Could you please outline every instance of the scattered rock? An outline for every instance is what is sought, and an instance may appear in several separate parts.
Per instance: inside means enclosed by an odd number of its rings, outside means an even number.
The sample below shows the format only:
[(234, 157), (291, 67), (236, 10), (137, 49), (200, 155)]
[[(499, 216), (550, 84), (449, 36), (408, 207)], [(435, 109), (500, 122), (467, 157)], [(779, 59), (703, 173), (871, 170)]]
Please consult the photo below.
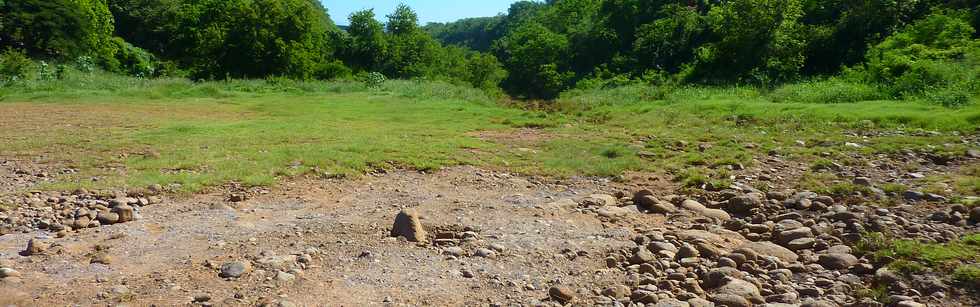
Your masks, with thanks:
[(556, 301), (563, 303), (567, 303), (573, 301), (575, 298), (575, 292), (569, 288), (565, 287), (560, 287), (556, 286), (549, 289), (549, 297)]
[(128, 205), (124, 204), (120, 204), (113, 207), (111, 213), (114, 213), (118, 215), (117, 221), (120, 223), (130, 222), (135, 220), (135, 215), (134, 208)]
[(281, 271), (279, 271), (276, 275), (275, 279), (278, 281), (283, 282), (290, 282), (295, 280), (296, 278), (294, 274), (289, 273)]
[(617, 198), (613, 196), (605, 194), (593, 194), (583, 200), (583, 205), (588, 206), (602, 207), (607, 206), (617, 206)]
[(799, 259), (799, 255), (788, 249), (771, 242), (763, 241), (761, 242), (748, 242), (740, 246), (738, 249), (747, 249), (755, 252), (761, 255), (769, 256), (778, 258), (783, 261), (789, 263), (795, 262)]
[(752, 303), (743, 297), (737, 295), (725, 294), (716, 294), (711, 296), (711, 301), (719, 306), (734, 307), (751, 307), (754, 305)]
[(219, 277), (226, 278), (238, 278), (246, 274), (251, 271), (251, 263), (244, 261), (235, 261), (233, 262), (228, 262), (223, 264), (220, 269)]
[(691, 305), (687, 302), (681, 301), (675, 298), (665, 298), (667, 299), (662, 299), (657, 302), (657, 303), (652, 306), (656, 307), (688, 307)]
[(495, 252), (489, 249), (485, 248), (479, 248), (475, 250), (474, 255), (475, 256), (485, 258), (492, 258), (496, 256)]
[(109, 225), (114, 224), (119, 222), (120, 218), (119, 214), (111, 212), (99, 212), (97, 218), (98, 221), (103, 225)]
[(980, 206), (977, 206), (970, 210), (969, 217), (970, 222), (975, 223), (980, 223)]
[(38, 255), (42, 254), (47, 251), (50, 247), (48, 243), (41, 241), (37, 239), (30, 239), (27, 244), (26, 249), (21, 253), (25, 256), (31, 256)]
[(765, 196), (760, 193), (746, 193), (746, 194), (732, 198), (729, 202), (728, 209), (732, 212), (745, 214), (750, 213), (752, 209), (759, 208), (762, 204), (764, 200)]
[(626, 297), (630, 295), (630, 288), (624, 285), (617, 285), (604, 289), (601, 294), (618, 300)]
[(112, 260), (112, 259), (108, 254), (103, 252), (100, 252), (93, 255), (90, 260), (90, 263), (107, 265), (111, 264)]
[(823, 254), (819, 255), (818, 263), (822, 266), (828, 269), (836, 270), (847, 269), (853, 266), (859, 262), (858, 258), (853, 255), (849, 254), (839, 253), (834, 253), (830, 254)]
[(676, 212), (676, 208), (673, 204), (666, 202), (657, 202), (648, 207), (647, 210), (652, 213), (659, 214), (668, 214)]
[(21, 277), (21, 273), (13, 269), (9, 268), (0, 268), (0, 279), (2, 279), (10, 277), (20, 278)]
[(391, 237), (405, 237), (407, 240), (415, 242), (425, 242), (427, 239), (427, 235), (419, 219), (418, 214), (413, 210), (407, 209), (399, 212), (395, 219), (391, 232)]
[(727, 282), (713, 291), (714, 295), (732, 295), (740, 297), (752, 303), (764, 303), (765, 301), (761, 295), (758, 288), (753, 284), (747, 281), (740, 279), (731, 279)]

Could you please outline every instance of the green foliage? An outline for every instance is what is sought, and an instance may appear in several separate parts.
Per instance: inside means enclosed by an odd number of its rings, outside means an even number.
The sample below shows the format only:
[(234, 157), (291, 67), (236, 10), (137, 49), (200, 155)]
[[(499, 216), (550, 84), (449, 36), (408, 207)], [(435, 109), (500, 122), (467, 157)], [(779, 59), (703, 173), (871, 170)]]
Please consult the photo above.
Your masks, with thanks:
[(7, 83), (23, 80), (28, 78), (33, 66), (33, 62), (21, 51), (9, 48), (0, 53), (0, 85)]
[(51, 65), (44, 61), (41, 61), (38, 66), (38, 71), (37, 75), (39, 80), (46, 81), (55, 79), (55, 73)]
[(344, 79), (352, 76), (352, 71), (339, 60), (335, 60), (331, 62), (324, 62), (319, 64), (315, 69), (313, 75), (314, 79), (323, 80)]
[(556, 33), (537, 23), (529, 23), (510, 33), (499, 41), (497, 46), (502, 55), (501, 59), (509, 73), (508, 79), (504, 81), (504, 87), (513, 93), (524, 97), (549, 99), (557, 97), (566, 87), (574, 75), (573, 73), (558, 71), (567, 59), (563, 54), (567, 53), (568, 39), (563, 35)]
[(618, 0), (517, 1), (504, 15), (419, 27), (417, 11), (399, 4), (383, 25), (370, 9), (350, 14), (348, 31), (338, 29), (319, 0), (26, 0), (0, 2), (0, 47), (23, 49), (30, 57), (58, 64), (84, 56), (108, 71), (143, 77), (170, 75), (207, 79), (284, 77), (303, 80), (347, 78), (355, 74), (379, 72), (396, 79), (440, 80), (451, 84), (468, 84), (493, 95), (502, 87), (509, 95), (529, 99), (554, 99), (573, 87), (583, 91), (624, 87), (646, 84), (658, 85), (643, 94), (670, 101), (670, 87), (691, 84), (750, 84), (776, 90), (768, 95), (774, 102), (846, 103), (893, 99), (921, 100), (948, 107), (961, 108), (975, 103), (980, 95), (980, 46), (975, 29), (979, 17), (975, 1), (813, 0), (728, 0), (724, 1)]
[(803, 13), (801, 0), (731, 0), (711, 8), (708, 17), (708, 23), (717, 40), (706, 45), (697, 51), (697, 65), (691, 78), (707, 80), (728, 80), (745, 81), (767, 85), (777, 83), (796, 78), (805, 58), (803, 54), (805, 43), (803, 29), (799, 21)]
[(63, 80), (68, 78), (69, 70), (68, 65), (64, 64), (58, 64), (55, 69), (55, 77), (59, 80)]
[(75, 68), (80, 71), (86, 73), (90, 73), (95, 71), (96, 67), (92, 57), (88, 56), (80, 56), (75, 59)]
[(380, 88), (384, 84), (387, 79), (384, 74), (377, 72), (372, 72), (367, 74), (364, 78), (365, 85), (370, 88)]
[(412, 34), (419, 30), (418, 25), (418, 16), (416, 12), (408, 6), (401, 2), (395, 9), (391, 15), (387, 15), (388, 21), (386, 24), (387, 32), (394, 35), (399, 35)]
[(387, 46), (384, 35), (383, 26), (376, 20), (373, 10), (364, 10), (353, 13), (349, 18), (350, 25), (348, 31), (349, 37), (345, 51), (345, 59), (348, 64), (356, 70), (361, 70), (374, 71), (381, 70), (384, 65), (387, 50)]
[(701, 44), (707, 27), (705, 19), (695, 8), (675, 4), (666, 6), (660, 13), (664, 17), (638, 27), (633, 50), (641, 67), (653, 69), (666, 70), (676, 74), (686, 64), (693, 60), (695, 48)]
[(972, 38), (976, 30), (957, 13), (933, 13), (890, 37), (870, 50), (867, 56), (867, 63), (860, 72), (868, 81), (884, 84), (887, 92), (896, 97), (922, 97), (929, 101), (946, 106), (959, 106), (971, 103), (970, 99), (980, 93), (980, 67), (975, 64), (980, 63), (980, 42)]
[(110, 59), (111, 64), (107, 65), (111, 71), (120, 72), (140, 78), (144, 78), (156, 76), (158, 64), (156, 57), (143, 49), (136, 47), (124, 41), (123, 39), (117, 37), (110, 40), (114, 45), (117, 52), (114, 58)]
[(883, 94), (879, 88), (863, 83), (850, 81), (840, 78), (833, 78), (826, 80), (813, 80), (787, 84), (776, 89), (769, 95), (774, 102), (793, 102), (834, 104), (843, 103), (852, 103), (876, 100), (881, 100), (889, 98), (888, 96)]
[(387, 42), (388, 46), (384, 71), (388, 75), (393, 77), (406, 79), (430, 77), (436, 75), (433, 69), (437, 60), (438, 51), (440, 47), (438, 43), (427, 34), (416, 29), (411, 32), (398, 32), (401, 34), (395, 34), (387, 36)]
[(177, 48), (171, 52), (176, 60), (189, 68), (195, 78), (206, 78), (284, 76), (300, 79), (311, 79), (322, 64), (332, 62), (333, 50), (330, 33), (337, 30), (320, 4), (312, 0), (195, 0), (179, 2), (179, 6), (165, 22), (164, 27), (173, 27), (172, 36), (166, 46)]
[(461, 46), (477, 51), (484, 52), (490, 51), (493, 42), (497, 40), (504, 35), (504, 24), (505, 16), (497, 16), (493, 17), (468, 18), (449, 23), (430, 23), (424, 26), (423, 30), (430, 34), (434, 38), (446, 44)]
[(980, 244), (976, 244), (980, 239), (980, 234), (967, 235), (955, 241), (943, 244), (937, 243), (927, 243), (910, 240), (894, 239), (880, 233), (867, 233), (855, 246), (855, 250), (858, 254), (865, 255), (876, 262), (895, 265), (897, 267), (908, 270), (922, 270), (922, 265), (938, 269), (956, 268), (959, 263), (980, 261)]
[(472, 86), (479, 89), (490, 92), (497, 91), (499, 84), (507, 77), (507, 72), (498, 60), (493, 55), (482, 53), (473, 53), (467, 58), (465, 66), (463, 79)]
[(108, 43), (113, 32), (113, 18), (109, 11), (105, 0), (20, 0), (0, 2), (0, 39), (0, 48), (7, 48), (11, 47), (23, 49), (31, 56), (44, 57), (64, 57), (90, 54), (100, 58), (111, 58), (115, 52)]
[(955, 281), (965, 288), (970, 289), (980, 289), (980, 265), (975, 264), (973, 265), (967, 265), (961, 266), (955, 269), (953, 273), (953, 280)]

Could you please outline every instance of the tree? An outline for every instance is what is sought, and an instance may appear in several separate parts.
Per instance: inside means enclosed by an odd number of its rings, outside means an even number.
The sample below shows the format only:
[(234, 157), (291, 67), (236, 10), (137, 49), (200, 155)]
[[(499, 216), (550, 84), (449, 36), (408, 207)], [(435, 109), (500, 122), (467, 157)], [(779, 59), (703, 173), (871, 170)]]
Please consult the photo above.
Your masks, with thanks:
[(564, 35), (553, 32), (540, 24), (534, 22), (525, 24), (510, 33), (498, 42), (497, 48), (503, 62), (509, 73), (508, 77), (504, 82), (504, 87), (513, 94), (529, 98), (539, 98), (548, 99), (555, 98), (562, 90), (566, 88), (573, 77), (574, 73), (561, 71), (559, 67), (565, 67), (568, 53), (568, 39)]
[(187, 0), (173, 11), (172, 21), (173, 37), (167, 45), (180, 47), (172, 53), (198, 78), (221, 78), (225, 77), (252, 78), (274, 75), (305, 79), (312, 78), (323, 64), (333, 62), (334, 49), (331, 32), (337, 31), (321, 5), (314, 0)]
[(395, 35), (405, 35), (415, 33), (418, 29), (418, 17), (416, 12), (408, 6), (404, 4), (399, 4), (392, 14), (386, 16), (388, 19), (386, 26), (388, 33)]
[(638, 69), (642, 71), (653, 69), (677, 73), (683, 65), (692, 61), (694, 56), (694, 50), (703, 43), (703, 38), (707, 26), (703, 18), (694, 8), (678, 5), (669, 5), (664, 8), (661, 13), (664, 17), (639, 27), (636, 32), (636, 39), (633, 45), (633, 51), (639, 65)]
[(437, 52), (440, 46), (433, 38), (424, 32), (420, 31), (416, 31), (395, 35), (391, 35), (387, 38), (388, 44), (388, 49), (386, 65), (384, 71), (387, 76), (391, 76), (399, 78), (409, 78), (428, 77), (433, 76), (433, 66), (436, 61)]
[(507, 72), (498, 60), (492, 55), (478, 52), (471, 55), (467, 58), (465, 69), (465, 80), (471, 85), (476, 88), (482, 89), (486, 91), (499, 91), (498, 87), (502, 80), (506, 79)]
[(356, 70), (369, 71), (380, 71), (382, 69), (387, 51), (387, 46), (382, 25), (375, 18), (374, 11), (369, 9), (353, 13), (349, 17), (350, 25), (348, 31), (350, 37), (348, 41), (346, 55), (346, 62)]
[(468, 18), (449, 23), (429, 23), (422, 29), (444, 44), (463, 46), (476, 51), (485, 52), (490, 50), (493, 42), (499, 39), (505, 34), (503, 25), (506, 17), (502, 15), (493, 17)]
[(802, 5), (800, 0), (731, 0), (711, 8), (708, 17), (709, 26), (715, 40), (697, 50), (697, 64), (692, 79), (712, 82), (741, 81), (765, 84), (772, 84), (796, 78), (805, 58), (803, 53), (806, 42), (804, 38), (803, 28), (799, 22), (802, 15)]
[(60, 0), (20, 0), (0, 2), (0, 39), (0, 48), (16, 48), (25, 50), (30, 56), (51, 57), (67, 57), (91, 54), (103, 58), (110, 58), (114, 55), (113, 50), (106, 47), (113, 30), (112, 19), (104, 1)]

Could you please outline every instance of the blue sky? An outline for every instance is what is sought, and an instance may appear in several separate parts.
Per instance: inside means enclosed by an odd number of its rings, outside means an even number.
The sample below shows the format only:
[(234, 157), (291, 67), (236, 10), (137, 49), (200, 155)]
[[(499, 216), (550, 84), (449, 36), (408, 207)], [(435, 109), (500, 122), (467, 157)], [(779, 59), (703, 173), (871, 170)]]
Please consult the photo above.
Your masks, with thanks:
[(419, 15), (420, 24), (424, 25), (429, 22), (447, 22), (469, 17), (482, 17), (493, 16), (506, 11), (514, 0), (394, 0), (320, 0), (328, 10), (331, 17), (337, 25), (348, 25), (347, 17), (353, 12), (374, 7), (376, 16), (383, 21), (385, 15), (389, 14), (397, 4), (404, 3), (413, 8)]

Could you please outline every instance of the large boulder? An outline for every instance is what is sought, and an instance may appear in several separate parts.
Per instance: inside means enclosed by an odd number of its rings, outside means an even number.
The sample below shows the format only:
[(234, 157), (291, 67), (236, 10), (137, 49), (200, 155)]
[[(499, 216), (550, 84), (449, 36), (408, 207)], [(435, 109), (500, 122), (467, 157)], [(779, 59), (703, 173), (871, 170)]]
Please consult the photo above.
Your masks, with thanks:
[(414, 210), (406, 209), (399, 212), (396, 217), (391, 232), (391, 237), (403, 237), (412, 242), (425, 242), (427, 239), (427, 234), (420, 221), (419, 216)]

